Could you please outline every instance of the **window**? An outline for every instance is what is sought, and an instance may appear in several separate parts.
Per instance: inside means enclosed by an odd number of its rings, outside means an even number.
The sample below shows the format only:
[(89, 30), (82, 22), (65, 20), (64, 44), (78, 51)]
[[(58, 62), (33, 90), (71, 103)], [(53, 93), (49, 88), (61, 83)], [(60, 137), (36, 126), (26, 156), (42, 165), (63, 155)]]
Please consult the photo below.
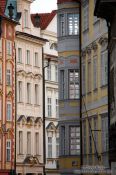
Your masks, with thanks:
[(92, 62), (88, 61), (88, 82), (87, 80), (88, 86), (87, 84), (88, 88), (88, 92), (91, 92), (91, 63)]
[(62, 135), (61, 140), (61, 155), (65, 155), (65, 126), (61, 126), (61, 131)]
[(22, 63), (22, 48), (18, 48), (18, 62), (21, 63)]
[(85, 73), (85, 64), (82, 64), (82, 94), (85, 94), (85, 89), (86, 85), (85, 78), (86, 74)]
[(80, 128), (76, 126), (71, 126), (70, 129), (70, 154), (72, 155), (76, 155), (80, 153)]
[(35, 66), (39, 67), (37, 66), (39, 66), (39, 61), (38, 54), (39, 53), (35, 52)]
[(22, 102), (22, 81), (18, 81), (18, 102)]
[(58, 114), (59, 110), (58, 107), (59, 109), (58, 103), (58, 99), (56, 99), (56, 117), (58, 117), (59, 112)]
[[(98, 130), (97, 132), (98, 128), (98, 121), (96, 116), (94, 119), (94, 138), (96, 146), (97, 151), (98, 149)], [(95, 151), (93, 152), (96, 152), (95, 147), (94, 149)]]
[(24, 27), (28, 27), (28, 10), (24, 10)]
[(48, 137), (48, 158), (52, 158), (52, 137)]
[(27, 103), (31, 103), (31, 84), (29, 83), (27, 83)]
[(77, 35), (79, 32), (79, 14), (68, 14), (68, 34), (71, 35)]
[(97, 81), (98, 83), (97, 78), (97, 58), (96, 56), (93, 60), (93, 86), (95, 90), (97, 87)]
[(23, 154), (23, 132), (21, 131), (19, 131), (19, 154)]
[(12, 107), (11, 103), (7, 103), (7, 120), (10, 121), (11, 121), (12, 117)]
[(8, 55), (12, 55), (12, 42), (7, 40), (7, 53)]
[(59, 155), (59, 138), (57, 136), (56, 141), (56, 157), (60, 156)]
[(51, 103), (52, 99), (48, 97), (47, 99), (48, 111), (48, 117), (51, 117), (52, 115), (52, 104)]
[(27, 50), (26, 52), (27, 64), (30, 64), (30, 50)]
[(78, 99), (79, 97), (79, 75), (78, 70), (69, 70), (69, 98), (72, 99)]
[(0, 64), (0, 83), (2, 83), (2, 64)]
[(51, 80), (51, 66), (50, 64), (47, 68), (47, 80)]
[(7, 78), (6, 76), (7, 85), (11, 85), (11, 70), (9, 69), (8, 68), (6, 74)]
[(55, 65), (55, 81), (58, 82), (58, 67), (59, 66)]
[(39, 90), (38, 84), (35, 84), (35, 104), (38, 105), (39, 104), (39, 100), (38, 91), (39, 93), (38, 88)]
[(108, 143), (108, 118), (107, 114), (104, 114), (102, 118), (102, 152), (104, 152), (108, 151), (108, 146), (109, 148)]
[(65, 25), (64, 18), (64, 14), (61, 14), (60, 17), (60, 27), (61, 33), (60, 31), (60, 36), (64, 36), (65, 34)]
[(101, 85), (103, 86), (107, 84), (108, 78), (108, 53), (109, 52), (105, 51), (101, 53)]
[(39, 133), (35, 133), (35, 154), (38, 155), (39, 155)]
[(64, 70), (61, 70), (60, 73), (60, 95), (61, 99), (64, 99), (64, 94), (65, 96), (64, 91), (65, 87), (63, 86), (65, 86), (64, 81)]
[(83, 30), (87, 30), (89, 26), (89, 8), (88, 3), (87, 5), (83, 7)]
[(6, 160), (8, 163), (11, 159), (11, 140), (7, 140), (6, 143)]
[(91, 155), (92, 151), (92, 140), (91, 129), (90, 125), (91, 127), (91, 120), (88, 121), (89, 134), (89, 152)]
[(31, 154), (31, 132), (27, 132), (27, 154)]
[(83, 153), (86, 154), (87, 141), (86, 138), (86, 121), (83, 121)]

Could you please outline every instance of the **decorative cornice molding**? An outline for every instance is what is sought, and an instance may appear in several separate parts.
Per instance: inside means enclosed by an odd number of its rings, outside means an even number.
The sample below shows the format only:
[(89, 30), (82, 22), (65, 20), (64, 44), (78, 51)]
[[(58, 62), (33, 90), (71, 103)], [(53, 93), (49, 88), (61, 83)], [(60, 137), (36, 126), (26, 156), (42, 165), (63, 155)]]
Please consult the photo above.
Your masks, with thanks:
[(28, 78), (29, 77), (35, 79), (39, 78), (40, 80), (42, 77), (42, 75), (38, 73), (35, 73), (35, 74), (32, 72), (27, 72), (23, 70), (19, 70), (18, 72), (17, 70), (17, 76), (20, 76), (21, 75)]

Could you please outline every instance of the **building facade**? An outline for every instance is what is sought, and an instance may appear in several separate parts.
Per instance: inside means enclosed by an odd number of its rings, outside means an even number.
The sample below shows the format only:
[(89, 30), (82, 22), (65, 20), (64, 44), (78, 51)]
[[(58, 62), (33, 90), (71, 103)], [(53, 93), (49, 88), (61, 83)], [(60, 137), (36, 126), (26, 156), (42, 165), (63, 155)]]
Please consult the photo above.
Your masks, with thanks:
[(110, 127), (109, 133), (110, 131), (109, 136), (110, 141), (109, 144), (109, 160), (112, 170), (112, 174), (115, 174), (116, 164), (116, 107), (115, 103), (116, 99), (116, 61), (115, 57), (116, 53), (116, 2), (112, 1), (113, 0), (106, 2), (108, 1), (104, 1), (100, 0), (96, 2), (95, 15), (98, 17), (105, 18), (106, 22), (110, 25), (108, 25), (109, 35), (109, 56), (109, 106), (110, 122), (109, 129)]
[(79, 5), (80, 7), (79, 1), (73, 0), (59, 0), (57, 1), (58, 5), (57, 15), (58, 37), (58, 61), (59, 83), (59, 139), (60, 137), (59, 144), (60, 142), (59, 148), (60, 146), (59, 153), (59, 168), (60, 174), (73, 174), (75, 169), (80, 169), (80, 97), (79, 90), (80, 92), (79, 74), (80, 70), (79, 67), (80, 59), (79, 30), (79, 20), (80, 16), (79, 11)]
[(15, 28), (17, 23), (8, 16), (5, 13), (5, 8), (7, 8), (7, 2), (4, 0), (0, 2), (0, 12), (1, 24), (0, 51), (0, 175), (8, 175), (15, 170), (15, 42), (14, 44), (15, 38)]
[(43, 166), (44, 168), (43, 159), (43, 115), (42, 102), (43, 104), (42, 97), (42, 48), (46, 41), (40, 37), (40, 27), (34, 26), (31, 19), (30, 10), (30, 6), (33, 0), (17, 0), (17, 11), (21, 13), (20, 24), (16, 29), (16, 49), (17, 71), (17, 174), (24, 175), (28, 174), (37, 175), (43, 174)]
[(94, 12), (95, 1), (83, 0), (82, 3), (82, 28), (81, 32), (82, 38), (82, 56), (81, 60), (82, 64), (81, 66), (82, 72), (82, 99), (81, 97), (82, 103), (82, 129), (83, 161), (83, 165), (102, 165), (106, 167), (104, 168), (109, 168), (108, 155), (109, 148), (108, 139), (108, 85), (108, 53), (107, 49), (108, 43), (108, 34), (106, 21), (93, 16)]

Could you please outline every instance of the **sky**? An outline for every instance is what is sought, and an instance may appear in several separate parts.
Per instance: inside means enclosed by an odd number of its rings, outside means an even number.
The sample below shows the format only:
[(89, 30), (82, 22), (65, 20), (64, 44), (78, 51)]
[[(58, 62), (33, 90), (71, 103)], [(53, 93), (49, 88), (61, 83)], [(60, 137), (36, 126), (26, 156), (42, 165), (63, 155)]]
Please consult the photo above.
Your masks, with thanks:
[(31, 5), (31, 13), (35, 13), (39, 12), (40, 13), (51, 12), (53, 10), (57, 9), (57, 0), (35, 0)]

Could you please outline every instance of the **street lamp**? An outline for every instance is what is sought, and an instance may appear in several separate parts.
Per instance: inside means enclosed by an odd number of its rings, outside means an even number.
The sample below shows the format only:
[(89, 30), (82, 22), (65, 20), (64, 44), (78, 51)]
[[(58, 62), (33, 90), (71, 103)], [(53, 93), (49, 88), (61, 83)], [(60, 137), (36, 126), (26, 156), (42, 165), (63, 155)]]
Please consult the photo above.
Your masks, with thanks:
[(49, 67), (50, 62), (50, 58), (48, 58), (47, 66), (46, 64), (44, 67), (44, 56), (43, 47), (42, 50), (42, 66), (43, 80), (43, 153), (44, 151), (43, 156), (43, 160), (44, 164), (43, 171), (44, 175), (46, 174), (45, 170), (46, 158), (46, 136), (45, 129), (46, 131), (45, 124), (45, 68)]

